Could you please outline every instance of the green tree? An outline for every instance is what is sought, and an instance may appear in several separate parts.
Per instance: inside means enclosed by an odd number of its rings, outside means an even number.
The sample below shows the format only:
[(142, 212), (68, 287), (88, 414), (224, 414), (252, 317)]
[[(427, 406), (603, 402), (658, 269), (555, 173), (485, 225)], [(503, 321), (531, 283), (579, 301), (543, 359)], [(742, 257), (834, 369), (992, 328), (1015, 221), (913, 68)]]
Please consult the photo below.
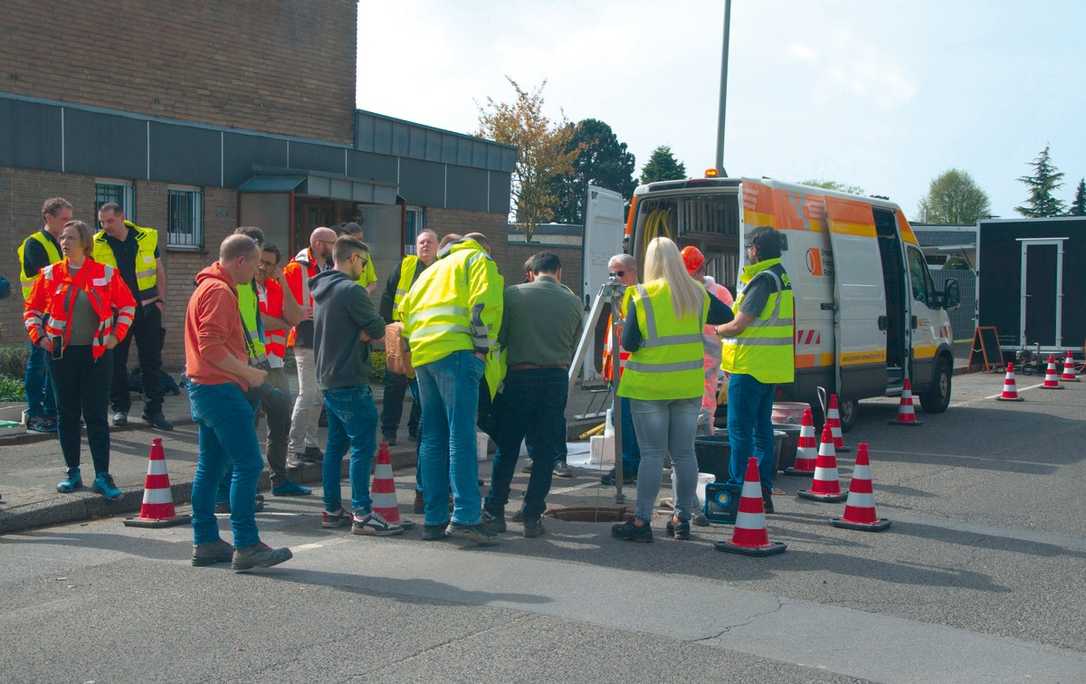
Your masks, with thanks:
[(637, 184), (634, 175), (636, 168), (634, 155), (629, 151), (625, 143), (620, 142), (609, 125), (596, 119), (585, 119), (578, 123), (565, 149), (570, 152), (577, 152), (570, 174), (554, 177), (551, 190), (558, 200), (553, 219), (565, 223), (580, 224), (584, 222), (585, 202), (588, 183), (616, 191), (629, 201)]
[(662, 145), (654, 149), (648, 161), (642, 168), (640, 183), (645, 184), (665, 180), (678, 180), (687, 178), (685, 165), (676, 159), (670, 147)]
[(1070, 215), (1075, 216), (1086, 216), (1086, 179), (1080, 179), (1080, 183), (1078, 184), (1070, 210)]
[(801, 184), (854, 195), (862, 195), (866, 193), (861, 186), (842, 183), (837, 181), (825, 179), (808, 179), (800, 182)]
[(988, 195), (980, 188), (966, 171), (959, 169), (950, 169), (931, 181), (927, 196), (920, 201), (919, 216), (921, 221), (927, 223), (958, 225), (971, 225), (990, 215), (990, 203)]
[(517, 95), (513, 103), (497, 102), (488, 96), (486, 106), (480, 107), (478, 135), (498, 142), (516, 146), (516, 156), (511, 185), (511, 205), (514, 209), (515, 223), (530, 241), (537, 224), (552, 220), (558, 200), (552, 190), (554, 178), (569, 174), (579, 149), (567, 147), (574, 132), (574, 126), (566, 120), (551, 121), (543, 112), (545, 81), (532, 91), (525, 91), (516, 81), (506, 77)]
[(1022, 215), (1031, 218), (1053, 217), (1063, 215), (1066, 209), (1065, 203), (1054, 195), (1055, 190), (1062, 187), (1064, 174), (1057, 170), (1051, 159), (1048, 145), (1046, 145), (1038, 155), (1030, 164), (1033, 168), (1033, 174), (1029, 176), (1023, 176), (1016, 179), (1027, 185), (1029, 192), (1029, 196), (1024, 205), (1014, 208)]

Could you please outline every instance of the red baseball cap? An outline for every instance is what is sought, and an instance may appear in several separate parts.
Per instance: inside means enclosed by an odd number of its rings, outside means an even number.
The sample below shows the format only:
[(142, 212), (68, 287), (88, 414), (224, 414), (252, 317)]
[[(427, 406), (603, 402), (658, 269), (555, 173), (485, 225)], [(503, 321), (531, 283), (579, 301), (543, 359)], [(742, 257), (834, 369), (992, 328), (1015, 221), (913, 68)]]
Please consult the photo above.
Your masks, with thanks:
[(681, 251), (681, 255), (686, 269), (688, 273), (693, 274), (704, 265), (705, 261), (704, 254), (696, 247), (691, 245), (684, 247)]

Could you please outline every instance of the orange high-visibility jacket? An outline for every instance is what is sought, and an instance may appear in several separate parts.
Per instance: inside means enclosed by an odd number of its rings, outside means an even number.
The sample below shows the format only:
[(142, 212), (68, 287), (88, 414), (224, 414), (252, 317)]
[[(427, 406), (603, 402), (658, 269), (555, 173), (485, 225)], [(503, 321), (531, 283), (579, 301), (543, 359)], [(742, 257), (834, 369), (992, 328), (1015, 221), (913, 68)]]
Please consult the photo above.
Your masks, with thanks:
[[(310, 290), (309, 281), (321, 271), (310, 249), (306, 248), (298, 253), (283, 269), (284, 277), (296, 301), (303, 307), (303, 320), (312, 321), (314, 304), (313, 296)], [(288, 335), (287, 342), (287, 347), (294, 347), (297, 334), (296, 327), (292, 327)]]
[(98, 359), (105, 351), (105, 341), (112, 333), (119, 342), (125, 338), (134, 319), (136, 303), (134, 297), (116, 269), (88, 258), (73, 277), (69, 272), (67, 258), (42, 269), (40, 278), (36, 280), (24, 305), (24, 325), (33, 344), (37, 345), (43, 336), (62, 338), (62, 349), (68, 346), (72, 334), (68, 324), (78, 289), (84, 291), (99, 320), (99, 325), (92, 339), (92, 359)]
[[(264, 287), (259, 289), (258, 295), (259, 309), (262, 314), (272, 317), (281, 319), (283, 315), (283, 299), (284, 295), (282, 287), (275, 279), (269, 278), (264, 283)], [(282, 361), (285, 356), (287, 329), (265, 329), (265, 352), (270, 357), (274, 356)]]

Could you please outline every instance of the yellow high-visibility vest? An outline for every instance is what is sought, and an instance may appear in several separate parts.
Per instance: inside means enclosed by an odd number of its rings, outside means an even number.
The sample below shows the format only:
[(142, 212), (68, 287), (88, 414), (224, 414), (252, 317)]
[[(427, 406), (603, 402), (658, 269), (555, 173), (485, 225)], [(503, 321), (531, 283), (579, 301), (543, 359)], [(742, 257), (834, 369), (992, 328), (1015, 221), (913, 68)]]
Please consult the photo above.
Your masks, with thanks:
[(37, 274), (29, 275), (25, 272), (24, 252), (28, 242), (34, 240), (40, 243), (45, 250), (50, 264), (59, 262), (63, 258), (60, 252), (50, 239), (39, 230), (25, 238), (16, 251), (19, 262), (19, 275), (23, 299), (28, 299), (34, 283), (40, 275), (40, 269)]
[(677, 317), (671, 298), (670, 286), (665, 279), (657, 279), (636, 287), (631, 301), (635, 304), (638, 327), (642, 334), (642, 346), (636, 351), (632, 351), (624, 364), (618, 391), (620, 397), (643, 400), (669, 400), (701, 398), (703, 391), (703, 345), (702, 332), (709, 308), (708, 294), (704, 292), (700, 315), (689, 314), (681, 318)]
[(485, 375), (493, 398), (504, 377), (504, 356), (499, 349), (497, 340), (502, 318), (504, 281), (491, 257), (474, 240), (464, 240), (453, 244), (448, 253), (424, 271), (404, 296), (401, 305), (401, 312), (412, 355), (412, 365), (416, 368), (438, 361), (456, 351), (486, 350)]
[[(135, 261), (135, 272), (138, 292), (132, 293), (139, 304), (146, 304), (158, 298), (157, 279), (157, 260), (155, 255), (158, 245), (158, 231), (153, 228), (139, 226), (125, 219), (124, 225), (136, 234), (137, 246), (137, 253)], [(118, 268), (116, 258), (103, 230), (94, 235), (92, 257), (95, 261)]]
[(398, 321), (402, 321), (402, 316), (400, 310), (402, 301), (410, 288), (414, 279), (417, 268), (420, 259), (415, 255), (407, 255), (402, 260), (400, 273), (393, 299), (393, 320)]
[(746, 266), (739, 276), (740, 292), (733, 305), (733, 312), (738, 314), (749, 284), (756, 278), (769, 278), (777, 289), (769, 297), (759, 316), (737, 338), (723, 339), (722, 369), (730, 373), (751, 375), (760, 382), (766, 384), (784, 384), (793, 382), (795, 377), (794, 340), (794, 297), (789, 277), (778, 257)]

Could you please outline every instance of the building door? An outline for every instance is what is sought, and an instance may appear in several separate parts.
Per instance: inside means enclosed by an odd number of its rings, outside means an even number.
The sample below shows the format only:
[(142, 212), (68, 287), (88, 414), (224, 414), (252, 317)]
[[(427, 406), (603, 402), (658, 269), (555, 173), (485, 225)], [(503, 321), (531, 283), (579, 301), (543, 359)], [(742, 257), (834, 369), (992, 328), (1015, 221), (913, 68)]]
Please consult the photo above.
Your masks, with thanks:
[(1022, 240), (1021, 255), (1021, 345), (1028, 346), (1039, 344), (1043, 347), (1062, 347), (1062, 286), (1063, 240), (1044, 239), (1040, 240)]

